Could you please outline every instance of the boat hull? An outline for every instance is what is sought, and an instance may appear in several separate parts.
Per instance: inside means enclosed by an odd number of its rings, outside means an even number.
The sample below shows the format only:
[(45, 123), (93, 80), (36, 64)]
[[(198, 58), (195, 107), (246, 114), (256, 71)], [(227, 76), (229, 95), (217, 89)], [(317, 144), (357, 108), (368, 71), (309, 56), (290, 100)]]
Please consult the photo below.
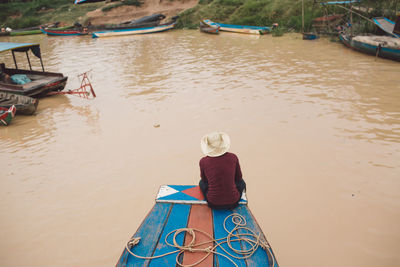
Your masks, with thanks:
[[(268, 266), (279, 267), (275, 256), (258, 224), (247, 205), (247, 200), (242, 198), (240, 205), (233, 210), (215, 210), (208, 207), (198, 186), (190, 185), (170, 185), (161, 187), (154, 206), (132, 238), (134, 246), (130, 247), (130, 241), (117, 262), (116, 267), (129, 266), (176, 266), (176, 260), (186, 266), (202, 260), (198, 266), (233, 266), (233, 262), (239, 266)], [(235, 225), (231, 217), (242, 218), (247, 222), (246, 226), (255, 234), (260, 236), (260, 240), (264, 247), (256, 246), (252, 255), (246, 258), (239, 259), (232, 257), (225, 257), (227, 251), (235, 256), (239, 255), (230, 248), (228, 243), (222, 243), (217, 247), (215, 239), (226, 238), (228, 234), (227, 229), (235, 234), (244, 235), (251, 233), (243, 228), (234, 230)], [(232, 241), (232, 248), (239, 250), (250, 250), (251, 246), (243, 240)], [(180, 250), (170, 245), (175, 241), (177, 246), (187, 246), (203, 251), (189, 251), (184, 249)], [(184, 229), (193, 229), (196, 235), (195, 240), (190, 231)], [(132, 254), (154, 258), (142, 259)], [(205, 253), (207, 248), (212, 248), (212, 253)], [(158, 258), (154, 256), (165, 255)]]
[(313, 33), (303, 33), (303, 40), (315, 40), (319, 38), (318, 35), (317, 35)]
[(19, 115), (31, 115), (35, 113), (36, 112), (39, 101), (38, 99), (33, 98), (26, 96), (14, 94), (10, 93), (0, 92), (0, 107), (7, 108), (9, 108), (14, 105), (17, 109), (16, 114)]
[(203, 22), (208, 25), (211, 26), (220, 26), (219, 30), (222, 31), (233, 32), (238, 33), (249, 34), (253, 34), (260, 35), (269, 33), (272, 30), (268, 27), (249, 26), (245, 25), (238, 25), (226, 24), (216, 23), (212, 21), (208, 20), (204, 20)]
[(162, 25), (154, 27), (142, 28), (119, 29), (115, 30), (103, 31), (93, 32), (92, 35), (93, 38), (109, 37), (116, 36), (132, 35), (141, 34), (146, 34), (167, 31), (174, 28), (175, 24), (176, 23), (171, 23), (173, 24)]
[(385, 47), (380, 47), (366, 43), (355, 40), (347, 35), (341, 34), (338, 36), (343, 43), (346, 46), (360, 52), (367, 54), (397, 61), (400, 61), (400, 49), (396, 49)]
[(218, 26), (212, 26), (205, 24), (207, 23), (201, 22), (200, 21), (199, 29), (201, 32), (213, 34), (218, 34), (219, 32), (220, 27)]
[(88, 32), (85, 32), (77, 30), (57, 30), (45, 29), (41, 28), (40, 30), (45, 34), (49, 35), (50, 36), (75, 36), (88, 35)]
[(9, 107), (11, 108), (4, 108), (0, 107), (0, 125), (7, 126), (9, 125), (14, 117), (16, 112), (16, 107), (14, 106)]

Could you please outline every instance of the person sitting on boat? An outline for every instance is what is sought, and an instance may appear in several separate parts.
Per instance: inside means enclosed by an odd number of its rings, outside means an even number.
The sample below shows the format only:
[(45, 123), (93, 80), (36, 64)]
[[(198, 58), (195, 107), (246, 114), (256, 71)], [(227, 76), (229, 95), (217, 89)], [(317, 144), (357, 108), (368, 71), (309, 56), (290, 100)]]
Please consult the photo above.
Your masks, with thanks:
[(204, 136), (201, 140), (201, 150), (206, 156), (201, 159), (199, 163), (200, 167), (200, 174), (201, 178), (199, 184), (201, 190), (207, 201), (209, 207), (216, 209), (231, 209), (237, 206), (241, 198), (242, 193), (246, 188), (246, 184), (242, 177), (242, 174), (238, 158), (235, 154), (228, 152), (230, 145), (230, 138), (226, 133), (220, 132), (214, 132)]

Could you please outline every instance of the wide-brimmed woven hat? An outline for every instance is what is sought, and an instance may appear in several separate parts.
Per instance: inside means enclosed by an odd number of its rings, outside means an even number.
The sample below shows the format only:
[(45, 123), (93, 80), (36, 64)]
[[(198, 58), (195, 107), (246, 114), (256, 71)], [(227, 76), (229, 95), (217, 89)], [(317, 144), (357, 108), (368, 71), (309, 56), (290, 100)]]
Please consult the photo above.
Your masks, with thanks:
[(230, 138), (226, 133), (222, 132), (213, 132), (206, 135), (202, 138), (200, 143), (201, 145), (201, 149), (204, 154), (211, 157), (217, 157), (222, 155), (228, 151), (230, 147)]

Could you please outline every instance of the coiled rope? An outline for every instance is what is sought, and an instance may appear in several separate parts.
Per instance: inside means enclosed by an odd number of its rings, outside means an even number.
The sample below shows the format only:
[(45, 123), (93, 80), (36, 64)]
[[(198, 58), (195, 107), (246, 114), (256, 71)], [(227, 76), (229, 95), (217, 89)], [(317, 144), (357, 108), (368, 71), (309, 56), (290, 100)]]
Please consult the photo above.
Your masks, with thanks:
[[(224, 257), (234, 264), (234, 266), (239, 267), (232, 258), (239, 259), (246, 259), (252, 256), (256, 251), (260, 247), (264, 249), (271, 260), (269, 266), (275, 266), (275, 259), (271, 250), (271, 248), (267, 241), (261, 239), (261, 233), (256, 234), (252, 229), (246, 227), (247, 222), (243, 216), (237, 213), (233, 213), (225, 218), (223, 225), (224, 229), (228, 233), (226, 237), (215, 239), (209, 234), (201, 230), (193, 228), (182, 228), (174, 230), (168, 233), (165, 238), (165, 243), (169, 246), (176, 248), (176, 250), (164, 254), (152, 256), (143, 256), (137, 255), (130, 250), (140, 242), (141, 237), (134, 237), (129, 240), (126, 245), (126, 250), (133, 256), (137, 258), (150, 260), (163, 257), (171, 254), (178, 253), (176, 257), (176, 264), (182, 267), (193, 267), (205, 260), (210, 254), (216, 254)], [(179, 262), (179, 256), (186, 251), (206, 253), (206, 255), (193, 264), (185, 265)], [(176, 240), (177, 236), (182, 233), (186, 233), (192, 237), (188, 245), (179, 245)], [(233, 242), (243, 242), (251, 247), (248, 249), (236, 249), (232, 246)], [(207, 236), (209, 240), (196, 244), (196, 231)], [(240, 256), (233, 255), (220, 245), (227, 243), (228, 247)], [(226, 226), (226, 222), (230, 218), (235, 227), (229, 231)], [(173, 244), (169, 243), (167, 239), (173, 233)], [(226, 254), (215, 251), (219, 246)], [(210, 245), (206, 248), (198, 248), (198, 247), (210, 243)], [(240, 233), (236, 230), (245, 230)]]

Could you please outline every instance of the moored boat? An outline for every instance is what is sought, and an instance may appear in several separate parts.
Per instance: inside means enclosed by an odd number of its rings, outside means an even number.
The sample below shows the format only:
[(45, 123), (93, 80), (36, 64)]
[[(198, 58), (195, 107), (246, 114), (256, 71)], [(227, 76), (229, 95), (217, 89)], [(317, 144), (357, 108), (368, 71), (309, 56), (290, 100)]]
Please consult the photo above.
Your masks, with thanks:
[(6, 108), (0, 107), (0, 125), (6, 126), (10, 124), (15, 115), (16, 111), (16, 107), (14, 106), (9, 107), (11, 108)]
[(349, 35), (344, 34), (340, 34), (339, 36), (344, 45), (357, 51), (376, 56), (393, 60), (400, 61), (400, 39), (387, 36), (356, 36), (352, 37)]
[(97, 31), (92, 33), (92, 37), (95, 38), (107, 37), (118, 36), (128, 35), (143, 34), (155, 33), (160, 32), (167, 31), (174, 28), (176, 22), (172, 22), (172, 23), (151, 27), (139, 28), (127, 28), (111, 30), (101, 31)]
[(7, 108), (9, 108), (14, 105), (15, 106), (17, 110), (16, 114), (19, 115), (31, 115), (35, 113), (36, 112), (39, 101), (39, 100), (31, 97), (20, 95), (14, 94), (12, 93), (0, 92), (0, 107)]
[(201, 32), (214, 34), (218, 34), (219, 32), (220, 27), (217, 25), (209, 25), (205, 23), (202, 21), (200, 21), (199, 29)]
[(78, 29), (79, 30), (70, 29), (72, 30), (63, 30), (44, 28), (40, 28), (41, 32), (50, 36), (74, 36), (87, 35), (88, 33), (87, 28), (83, 28), (82, 30)]
[[(14, 59), (15, 68), (7, 68), (4, 63), (0, 63), (0, 72), (3, 76), (3, 80), (0, 80), (0, 92), (12, 93), (34, 97), (41, 97), (52, 91), (59, 91), (63, 90), (66, 84), (68, 77), (65, 77), (62, 73), (46, 72), (44, 68), (39, 44), (33, 43), (18, 43), (0, 42), (0, 52), (11, 51)], [(16, 61), (15, 52), (22, 52), (26, 54), (30, 69), (30, 70), (19, 69)], [(33, 71), (28, 51), (31, 51), (36, 57), (40, 59), (41, 67), (42, 71)]]
[(236, 25), (228, 24), (216, 23), (208, 19), (202, 21), (209, 26), (220, 26), (219, 30), (221, 31), (225, 31), (239, 33), (251, 34), (255, 34), (259, 35), (268, 33), (272, 30), (271, 29), (270, 27), (250, 26), (244, 25)]
[(163, 185), (160, 189), (156, 199), (156, 203), (153, 208), (143, 221), (141, 225), (133, 236), (127, 243), (125, 248), (116, 265), (117, 267), (128, 266), (217, 266), (221, 267), (228, 266), (264, 266), (279, 267), (275, 256), (266, 238), (247, 205), (247, 199), (244, 193), (238, 207), (231, 210), (217, 210), (209, 208), (198, 186), (192, 185)]
[(314, 40), (319, 38), (319, 36), (317, 34), (313, 33), (307, 33), (303, 32), (303, 40)]

